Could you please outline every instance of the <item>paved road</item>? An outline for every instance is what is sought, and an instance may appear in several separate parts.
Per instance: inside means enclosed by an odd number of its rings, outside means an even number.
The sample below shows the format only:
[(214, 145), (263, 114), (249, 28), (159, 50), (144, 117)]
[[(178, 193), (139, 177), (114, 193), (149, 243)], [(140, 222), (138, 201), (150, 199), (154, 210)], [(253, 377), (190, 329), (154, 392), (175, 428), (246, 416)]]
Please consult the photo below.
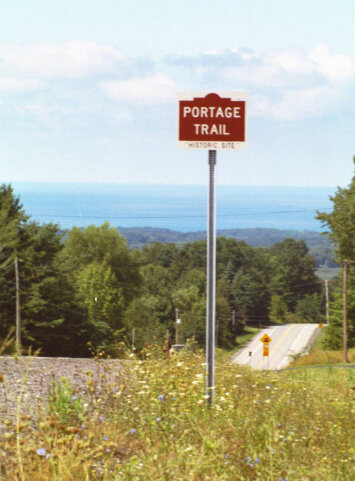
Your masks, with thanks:
[[(248, 345), (233, 356), (232, 361), (239, 364), (248, 364), (257, 369), (271, 369), (273, 370), (285, 368), (292, 360), (290, 355), (304, 352), (316, 335), (319, 329), (318, 324), (286, 324), (286, 325), (271, 327), (264, 329), (258, 333)], [(263, 344), (259, 339), (266, 333), (272, 340), (269, 345), (269, 356), (263, 356)]]

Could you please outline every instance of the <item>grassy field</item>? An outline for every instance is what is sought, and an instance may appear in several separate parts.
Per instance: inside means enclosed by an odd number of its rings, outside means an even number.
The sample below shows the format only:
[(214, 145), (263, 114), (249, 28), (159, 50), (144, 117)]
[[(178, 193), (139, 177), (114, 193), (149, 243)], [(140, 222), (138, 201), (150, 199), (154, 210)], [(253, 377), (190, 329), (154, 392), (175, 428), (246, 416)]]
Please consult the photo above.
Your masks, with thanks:
[(321, 267), (317, 269), (316, 273), (319, 278), (323, 280), (329, 280), (337, 276), (338, 275), (340, 270), (339, 267), (333, 267), (321, 266)]
[[(299, 357), (292, 362), (289, 367), (309, 366), (314, 365), (326, 365), (343, 364), (343, 351), (326, 351), (318, 347), (316, 347), (311, 350), (309, 354)], [(353, 348), (348, 350), (348, 358), (350, 363), (355, 364), (355, 348)]]
[[(354, 479), (354, 412), (353, 408), (355, 381), (353, 369), (303, 369), (281, 372), (253, 371), (248, 367), (232, 365), (225, 362), (216, 362), (215, 404), (211, 409), (206, 406), (205, 385), (205, 365), (203, 355), (189, 352), (176, 355), (167, 360), (158, 350), (147, 352), (144, 361), (131, 357), (132, 371), (128, 378), (119, 385), (108, 384), (104, 393), (98, 392), (89, 372), (87, 374), (91, 395), (90, 399), (81, 399), (65, 379), (58, 383), (49, 403), (36, 419), (19, 414), (16, 421), (7, 420), (1, 435), (1, 458), (2, 480), (11, 481), (164, 481), (346, 481)], [(20, 413), (21, 396), (17, 401)]]

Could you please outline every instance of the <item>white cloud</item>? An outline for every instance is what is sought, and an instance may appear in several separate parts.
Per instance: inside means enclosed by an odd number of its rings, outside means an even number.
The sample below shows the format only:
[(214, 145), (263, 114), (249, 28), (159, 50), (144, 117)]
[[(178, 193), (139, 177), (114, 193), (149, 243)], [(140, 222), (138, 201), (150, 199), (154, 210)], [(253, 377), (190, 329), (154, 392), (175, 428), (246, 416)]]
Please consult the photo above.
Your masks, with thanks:
[(182, 72), (185, 68), (187, 80), (193, 78), (195, 86), (197, 78), (204, 90), (211, 88), (228, 91), (237, 90), (244, 90), (248, 92), (249, 98), (249, 114), (256, 117), (283, 121), (290, 120), (300, 120), (322, 116), (330, 113), (338, 115), (347, 110), (353, 101), (353, 96), (350, 91), (351, 85), (355, 77), (355, 69), (353, 61), (346, 55), (332, 54), (326, 45), (320, 45), (308, 52), (295, 48), (263, 53), (245, 49), (236, 49), (220, 52), (213, 51), (194, 57), (189, 56), (172, 58), (169, 64), (179, 67)]
[(327, 46), (325, 45), (318, 45), (310, 52), (309, 57), (316, 65), (319, 72), (326, 78), (332, 82), (345, 81), (355, 77), (355, 64), (348, 56), (341, 54), (331, 54)]
[(116, 47), (109, 45), (101, 45), (97, 43), (85, 41), (73, 41), (62, 46), (46, 43), (35, 44), (27, 46), (13, 45), (0, 46), (0, 59), (1, 71), (5, 72), (9, 72), (14, 76), (26, 76), (43, 79), (58, 78), (78, 78), (87, 76), (91, 74), (102, 74), (115, 73), (119, 67), (123, 59), (122, 55)]
[[(176, 101), (176, 91), (181, 90), (220, 90), (224, 91), (247, 90), (250, 100), (249, 115), (261, 118), (285, 120), (297, 120), (333, 112), (340, 116), (345, 104), (349, 110), (352, 100), (351, 83), (355, 77), (355, 66), (350, 57), (342, 54), (333, 54), (326, 45), (318, 45), (308, 52), (295, 48), (263, 53), (249, 49), (214, 50), (195, 56), (167, 56), (160, 65), (160, 70), (156, 74), (156, 67), (149, 58), (125, 58), (117, 47), (85, 41), (73, 41), (60, 46), (48, 43), (35, 44), (26, 46), (16, 45), (0, 45), (0, 92), (11, 94), (11, 100), (17, 94), (26, 93), (24, 112), (34, 115), (65, 117), (69, 119), (82, 119), (85, 123), (88, 113), (94, 117), (109, 116), (114, 123), (129, 123), (135, 120), (134, 105), (154, 106)], [(117, 104), (113, 105), (113, 100), (125, 105), (125, 111), (116, 112)], [(49, 111), (44, 112), (32, 107), (38, 105), (50, 105)]]
[(255, 88), (281, 88), (305, 86), (319, 82), (320, 76), (317, 68), (313, 61), (308, 58), (300, 51), (296, 49), (289, 49), (284, 51), (274, 52), (269, 52), (263, 55), (257, 55), (246, 57), (244, 54), (241, 58), (244, 60), (237, 66), (228, 66), (222, 71), (222, 75), (228, 80), (238, 81), (245, 85)]
[(250, 112), (251, 116), (273, 120), (283, 120), (287, 121), (302, 120), (308, 118), (317, 116), (322, 114), (330, 109), (335, 109), (336, 103), (339, 99), (337, 93), (329, 87), (324, 86), (322, 87), (285, 90), (279, 99), (272, 99), (268, 98), (264, 95), (252, 95), (250, 99)]
[(147, 105), (162, 104), (167, 102), (176, 98), (176, 91), (177, 91), (175, 82), (166, 76), (161, 74), (156, 74), (155, 76), (136, 78), (124, 81), (115, 81), (103, 83), (102, 86), (108, 96), (118, 101), (126, 102), (132, 104), (143, 104)]
[(17, 93), (25, 92), (33, 90), (37, 90), (46, 87), (44, 83), (36, 79), (28, 79), (9, 77), (0, 78), (0, 91), (4, 92)]

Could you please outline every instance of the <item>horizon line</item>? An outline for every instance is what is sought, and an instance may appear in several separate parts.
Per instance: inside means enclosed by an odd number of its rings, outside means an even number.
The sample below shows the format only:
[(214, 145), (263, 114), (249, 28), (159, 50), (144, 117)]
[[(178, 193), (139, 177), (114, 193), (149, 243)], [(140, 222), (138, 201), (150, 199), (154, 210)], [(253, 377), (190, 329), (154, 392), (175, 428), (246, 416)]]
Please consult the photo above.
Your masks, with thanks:
[[(149, 182), (145, 183), (141, 182), (113, 182), (75, 181), (71, 182), (61, 181), (34, 181), (24, 180), (6, 181), (1, 180), (0, 185), (7, 184), (13, 185), (17, 184), (36, 185), (52, 185), (75, 186), (82, 186), (86, 185), (99, 186), (164, 186), (169, 187), (173, 186), (180, 187), (206, 187), (208, 183), (155, 183)], [(229, 184), (221, 183), (216, 185), (219, 187), (244, 187), (277, 188), (331, 188), (344, 187), (346, 186), (332, 185), (304, 185), (296, 184), (298, 185), (280, 184)]]

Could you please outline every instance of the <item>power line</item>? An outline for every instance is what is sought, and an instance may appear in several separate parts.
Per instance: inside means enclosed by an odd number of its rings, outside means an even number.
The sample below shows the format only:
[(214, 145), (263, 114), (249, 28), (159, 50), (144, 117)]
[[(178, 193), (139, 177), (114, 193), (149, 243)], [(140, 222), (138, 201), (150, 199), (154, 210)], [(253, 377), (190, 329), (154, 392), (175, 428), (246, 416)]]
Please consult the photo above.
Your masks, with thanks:
[[(31, 214), (35, 217), (65, 218), (94, 219), (106, 219), (129, 220), (159, 219), (174, 219), (197, 218), (201, 218), (205, 219), (207, 215), (177, 215), (179, 216), (165, 215), (157, 216), (151, 215), (129, 216), (122, 216), (108, 215), (104, 216), (100, 215), (83, 215), (65, 214), (57, 213), (55, 214)], [(276, 211), (256, 212), (248, 212), (236, 214), (218, 214), (218, 217), (230, 217), (232, 218), (244, 216), (261, 215), (286, 214), (294, 213), (315, 212), (318, 210), (327, 211), (333, 210), (330, 208), (320, 208), (318, 209), (287, 210)]]

